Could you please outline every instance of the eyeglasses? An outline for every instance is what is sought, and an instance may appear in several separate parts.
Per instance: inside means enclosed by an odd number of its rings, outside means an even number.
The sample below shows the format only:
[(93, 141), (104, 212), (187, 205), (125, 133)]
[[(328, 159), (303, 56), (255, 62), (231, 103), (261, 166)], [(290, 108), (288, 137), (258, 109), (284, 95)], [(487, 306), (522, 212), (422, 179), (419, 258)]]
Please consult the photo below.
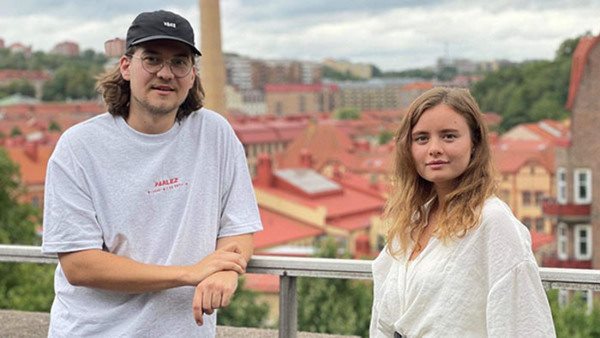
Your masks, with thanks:
[(152, 74), (156, 74), (163, 68), (165, 64), (168, 64), (170, 70), (176, 78), (181, 78), (187, 76), (190, 72), (192, 68), (192, 61), (187, 57), (175, 57), (169, 60), (164, 60), (161, 58), (154, 56), (144, 56), (140, 57), (131, 55), (132, 58), (137, 58), (141, 60), (142, 66), (146, 71)]

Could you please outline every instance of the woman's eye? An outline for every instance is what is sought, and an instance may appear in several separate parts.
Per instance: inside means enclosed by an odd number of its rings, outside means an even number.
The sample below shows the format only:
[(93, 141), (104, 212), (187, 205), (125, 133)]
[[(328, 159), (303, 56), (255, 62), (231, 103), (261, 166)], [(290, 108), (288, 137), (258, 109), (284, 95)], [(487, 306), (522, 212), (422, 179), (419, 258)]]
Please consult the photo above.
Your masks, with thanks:
[(418, 143), (422, 143), (426, 142), (428, 138), (425, 136), (418, 136), (414, 138), (414, 142)]
[(458, 137), (454, 134), (448, 134), (444, 136), (445, 139), (452, 140), (456, 139)]

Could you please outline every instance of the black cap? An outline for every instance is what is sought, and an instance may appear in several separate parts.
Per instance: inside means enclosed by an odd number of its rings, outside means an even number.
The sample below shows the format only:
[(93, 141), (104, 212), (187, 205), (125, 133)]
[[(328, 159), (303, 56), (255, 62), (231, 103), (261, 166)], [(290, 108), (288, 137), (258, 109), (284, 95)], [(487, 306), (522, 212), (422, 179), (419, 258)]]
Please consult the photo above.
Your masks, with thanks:
[(163, 39), (179, 41), (189, 46), (196, 55), (201, 55), (200, 51), (194, 46), (194, 32), (189, 22), (184, 18), (179, 15), (168, 11), (160, 10), (158, 11), (140, 13), (134, 20), (128, 30), (126, 40), (126, 47), (127, 49), (140, 43), (155, 40)]

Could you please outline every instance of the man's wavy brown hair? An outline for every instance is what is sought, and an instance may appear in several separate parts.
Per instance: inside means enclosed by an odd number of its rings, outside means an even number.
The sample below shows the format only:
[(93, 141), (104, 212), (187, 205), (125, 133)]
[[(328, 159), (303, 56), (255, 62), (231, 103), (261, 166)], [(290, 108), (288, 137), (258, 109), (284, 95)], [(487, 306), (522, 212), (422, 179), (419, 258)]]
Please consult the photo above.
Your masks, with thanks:
[[(470, 161), (465, 171), (455, 179), (454, 190), (446, 196), (437, 223), (437, 227), (434, 234), (443, 241), (462, 237), (479, 223), (482, 207), (486, 199), (495, 193), (495, 177), (488, 137), (488, 132), (478, 105), (467, 89), (437, 87), (430, 90), (418, 97), (410, 106), (395, 136), (396, 146), (392, 190), (385, 209), (384, 218), (388, 226), (386, 243), (388, 252), (394, 256), (406, 254), (412, 243), (416, 243), (427, 221), (423, 207), (427, 202), (436, 196), (434, 185), (419, 175), (411, 152), (412, 130), (424, 112), (440, 104), (446, 104), (465, 119), (470, 130), (472, 145), (472, 153)], [(392, 245), (397, 239), (399, 246)]]
[[(96, 89), (102, 96), (107, 107), (108, 112), (115, 116), (121, 116), (127, 120), (129, 115), (129, 109), (131, 94), (129, 81), (125, 80), (122, 76), (118, 64), (114, 69), (110, 70), (99, 76), (96, 85)], [(189, 91), (188, 95), (182, 104), (180, 105), (176, 115), (176, 121), (180, 122), (194, 111), (202, 108), (205, 95), (200, 79), (198, 75), (199, 73), (196, 68), (196, 75), (192, 87)], [(133, 46), (126, 51), (125, 56), (130, 57), (134, 54), (138, 46)], [(196, 60), (192, 57), (194, 63), (194, 67), (196, 67)]]

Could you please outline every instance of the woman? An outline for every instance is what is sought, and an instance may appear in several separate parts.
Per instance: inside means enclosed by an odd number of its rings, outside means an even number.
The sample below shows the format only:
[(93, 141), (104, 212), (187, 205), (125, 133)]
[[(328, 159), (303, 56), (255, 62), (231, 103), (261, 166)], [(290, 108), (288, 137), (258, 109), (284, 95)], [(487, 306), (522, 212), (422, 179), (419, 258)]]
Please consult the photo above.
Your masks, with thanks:
[(466, 89), (434, 88), (423, 94), (412, 103), (396, 135), (395, 186), (387, 205), (385, 217), (389, 225), (386, 247), (373, 263), (374, 289), (374, 301), (370, 332), (371, 337), (555, 337), (550, 310), (532, 251), (529, 232), (515, 217), (507, 205), (494, 196), (495, 187), (493, 166), (487, 138), (487, 131), (477, 104)]

